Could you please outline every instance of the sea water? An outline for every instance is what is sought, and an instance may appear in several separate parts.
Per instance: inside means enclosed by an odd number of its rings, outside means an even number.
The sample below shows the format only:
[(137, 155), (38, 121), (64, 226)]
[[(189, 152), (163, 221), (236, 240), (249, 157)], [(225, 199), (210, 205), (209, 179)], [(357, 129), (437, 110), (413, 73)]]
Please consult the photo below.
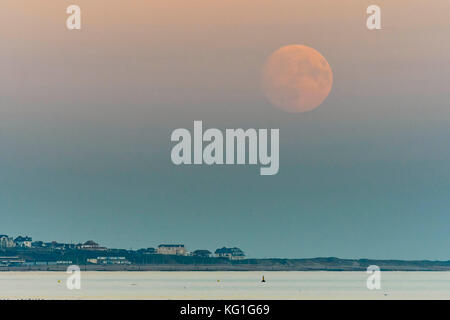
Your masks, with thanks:
[[(450, 299), (450, 272), (381, 272), (381, 288), (377, 290), (368, 290), (366, 283), (368, 274), (364, 272), (298, 272), (294, 271), (284, 272), (265, 271), (251, 272), (201, 272), (197, 271), (189, 272), (100, 272), (81, 272), (81, 288), (77, 290), (69, 290), (66, 285), (68, 274), (64, 272), (0, 272), (0, 299)], [(267, 282), (261, 282), (263, 276)]]

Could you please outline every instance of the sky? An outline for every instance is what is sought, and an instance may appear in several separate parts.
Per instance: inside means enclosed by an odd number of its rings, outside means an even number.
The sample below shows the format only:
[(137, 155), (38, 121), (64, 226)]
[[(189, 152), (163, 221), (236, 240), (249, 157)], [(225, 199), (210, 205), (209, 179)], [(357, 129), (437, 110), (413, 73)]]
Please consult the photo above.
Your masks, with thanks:
[[(0, 17), (0, 234), (27, 235), (43, 241), (78, 242), (92, 239), (107, 247), (131, 248), (154, 247), (162, 243), (185, 243), (188, 250), (238, 246), (250, 257), (302, 258), (324, 256), (352, 258), (449, 260), (450, 234), (450, 57), (450, 26), (447, 15), (450, 5), (449, 0), (410, 0), (386, 1), (344, 0), (212, 1), (200, 0), (142, 1), (96, 0), (52, 1), (1, 0)], [(280, 128), (280, 170), (276, 176), (259, 176), (259, 166), (174, 166), (171, 161), (171, 132), (178, 127), (192, 130), (194, 120), (202, 120), (204, 128)], [(267, 100), (261, 88), (261, 75), (266, 58), (280, 47), (292, 44), (308, 45), (323, 54), (333, 71), (333, 89), (323, 104), (310, 112), (291, 114), (276, 108)], [(65, 28), (66, 9), (71, 3), (81, 6), (82, 30), (70, 31)], [(382, 30), (369, 31), (366, 26), (366, 7), (375, 3), (381, 7)]]

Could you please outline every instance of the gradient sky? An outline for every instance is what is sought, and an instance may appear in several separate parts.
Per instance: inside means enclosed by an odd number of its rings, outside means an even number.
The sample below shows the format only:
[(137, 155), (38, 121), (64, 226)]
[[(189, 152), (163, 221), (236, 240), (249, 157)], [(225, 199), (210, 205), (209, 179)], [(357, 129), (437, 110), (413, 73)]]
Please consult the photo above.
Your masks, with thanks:
[[(80, 242), (91, 238), (105, 246), (136, 249), (166, 243), (185, 243), (189, 249), (239, 246), (251, 257), (299, 257), (332, 256), (351, 258), (450, 259), (450, 45), (449, 0), (396, 0), (321, 0), (147, 1), (92, 0), (56, 1), (1, 0), (0, 13), (0, 233), (31, 236), (35, 239)], [(280, 128), (280, 172), (274, 176), (259, 176), (259, 166), (174, 166), (170, 159), (170, 132), (179, 127), (192, 129), (194, 120), (202, 120), (205, 127), (226, 128)], [(265, 59), (281, 46), (300, 43), (317, 49), (327, 60), (333, 70), (334, 82), (330, 95), (320, 107), (308, 113), (288, 114), (272, 106), (261, 91), (261, 72)], [(65, 28), (66, 6), (75, 3), (82, 8), (82, 31), (70, 31)], [(366, 30), (366, 7), (375, 3), (382, 7), (382, 31)]]

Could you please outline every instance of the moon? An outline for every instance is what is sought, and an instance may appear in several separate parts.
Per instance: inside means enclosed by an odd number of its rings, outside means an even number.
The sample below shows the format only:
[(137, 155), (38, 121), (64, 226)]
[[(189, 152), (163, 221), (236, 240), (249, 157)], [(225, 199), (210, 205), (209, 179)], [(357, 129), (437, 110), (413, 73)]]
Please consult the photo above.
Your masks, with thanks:
[(289, 45), (280, 48), (271, 54), (266, 61), (263, 69), (262, 84), (264, 92), (270, 102), (282, 110), (293, 113), (297, 113), (310, 111), (316, 108), (323, 103), (331, 91), (333, 80), (333, 76), (331, 68), (326, 59), (316, 50), (310, 47), (302, 45)]

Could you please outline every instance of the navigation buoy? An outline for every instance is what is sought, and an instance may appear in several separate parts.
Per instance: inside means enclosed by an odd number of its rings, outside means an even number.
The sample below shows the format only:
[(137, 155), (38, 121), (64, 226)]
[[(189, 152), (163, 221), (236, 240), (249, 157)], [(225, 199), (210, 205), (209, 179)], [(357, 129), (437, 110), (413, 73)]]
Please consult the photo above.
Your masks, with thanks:
[(264, 276), (262, 276), (262, 281), (260, 282), (266, 282), (264, 278)]

